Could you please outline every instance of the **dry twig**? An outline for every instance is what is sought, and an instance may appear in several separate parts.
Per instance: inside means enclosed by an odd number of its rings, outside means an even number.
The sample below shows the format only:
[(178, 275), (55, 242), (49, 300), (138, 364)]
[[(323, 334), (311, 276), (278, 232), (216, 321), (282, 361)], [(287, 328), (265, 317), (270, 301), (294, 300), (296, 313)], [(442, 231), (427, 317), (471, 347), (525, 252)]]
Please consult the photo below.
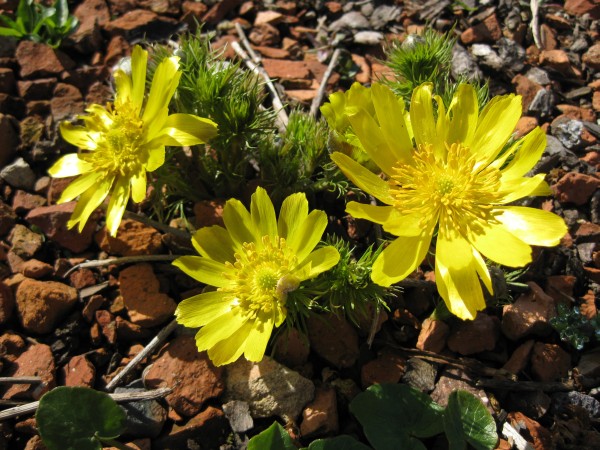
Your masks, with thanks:
[(336, 49), (333, 53), (330, 61), (321, 81), (316, 97), (313, 99), (310, 110), (310, 115), (315, 118), (323, 99), (329, 78), (330, 78), (337, 64), (340, 57), (341, 53), (340, 49)]

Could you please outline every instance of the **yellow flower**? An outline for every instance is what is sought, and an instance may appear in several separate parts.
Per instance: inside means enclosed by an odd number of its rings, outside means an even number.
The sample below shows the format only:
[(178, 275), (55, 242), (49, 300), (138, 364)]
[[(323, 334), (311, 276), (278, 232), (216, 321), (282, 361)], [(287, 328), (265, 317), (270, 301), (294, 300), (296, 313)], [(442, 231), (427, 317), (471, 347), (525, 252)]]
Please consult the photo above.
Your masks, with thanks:
[(165, 162), (165, 146), (183, 146), (203, 143), (216, 135), (216, 124), (210, 120), (187, 114), (168, 114), (168, 105), (178, 85), (181, 74), (178, 70), (178, 57), (165, 58), (157, 67), (146, 103), (144, 99), (148, 53), (137, 45), (133, 50), (131, 60), (131, 76), (119, 69), (114, 74), (116, 85), (115, 102), (104, 107), (93, 103), (85, 110), (90, 114), (78, 117), (84, 122), (83, 126), (63, 122), (60, 126), (61, 134), (66, 141), (80, 148), (83, 152), (63, 156), (48, 170), (52, 177), (69, 177), (79, 175), (63, 192), (57, 203), (69, 202), (79, 196), (79, 201), (68, 224), (69, 229), (79, 223), (79, 232), (83, 229), (90, 215), (110, 193), (111, 197), (107, 211), (106, 222), (110, 235), (115, 235), (130, 196), (134, 202), (140, 202), (146, 197), (146, 172), (153, 172)]
[[(378, 122), (366, 112), (358, 112), (348, 118), (369, 156), (384, 172), (386, 181), (370, 172), (342, 153), (334, 153), (331, 158), (355, 184), (388, 206), (377, 206), (352, 202), (347, 205), (347, 211), (355, 217), (367, 219), (382, 225), (384, 230), (398, 237), (382, 253), (372, 267), (372, 280), (386, 287), (403, 279), (416, 269), (427, 254), (432, 239), (436, 236), (435, 265), (436, 283), (440, 294), (453, 314), (463, 319), (471, 319), (486, 306), (479, 277), (490, 293), (493, 286), (483, 256), (502, 265), (520, 268), (531, 261), (531, 245), (556, 246), (567, 230), (563, 220), (557, 215), (538, 209), (507, 205), (525, 196), (551, 194), (542, 173), (529, 178), (524, 176), (538, 161), (546, 145), (545, 134), (539, 127), (514, 143), (503, 152), (520, 116), (521, 98), (512, 94), (493, 98), (480, 113), (474, 88), (469, 85), (460, 85), (446, 112), (440, 97), (432, 95), (432, 85), (427, 82), (413, 91), (410, 114), (416, 148), (413, 144), (405, 119), (404, 104), (387, 87), (377, 84), (372, 85), (372, 97)], [(434, 114), (432, 98), (437, 102), (437, 117)]]
[(334, 266), (339, 261), (339, 253), (332, 245), (313, 250), (320, 240), (327, 224), (326, 213), (316, 210), (308, 214), (308, 203), (304, 193), (293, 194), (284, 200), (278, 221), (272, 203), (264, 189), (259, 187), (252, 197), (250, 212), (235, 198), (226, 203), (223, 213), (225, 227), (213, 226), (200, 229), (193, 237), (192, 243), (201, 256), (182, 256), (172, 263), (200, 282), (217, 287), (216, 291), (203, 293), (182, 301), (175, 312), (178, 322), (190, 328), (202, 327), (196, 335), (197, 346), (200, 351), (207, 350), (210, 358), (216, 366), (232, 363), (243, 354), (247, 360), (256, 362), (262, 359), (273, 328), (281, 325), (287, 316), (286, 304), (287, 294), (299, 287), (302, 281), (312, 278)]

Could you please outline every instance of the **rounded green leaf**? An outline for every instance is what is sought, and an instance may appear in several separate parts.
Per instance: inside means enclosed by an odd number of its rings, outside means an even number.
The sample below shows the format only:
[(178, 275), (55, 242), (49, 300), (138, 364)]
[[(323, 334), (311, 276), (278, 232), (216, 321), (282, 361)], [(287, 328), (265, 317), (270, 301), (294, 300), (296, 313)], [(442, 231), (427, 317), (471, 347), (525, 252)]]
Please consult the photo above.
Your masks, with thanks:
[(100, 450), (102, 446), (99, 439), (113, 439), (117, 437), (125, 430), (126, 414), (108, 394), (83, 387), (59, 387), (47, 393), (41, 398), (36, 414), (36, 419), (39, 432), (44, 443), (49, 450)]
[(427, 438), (443, 432), (443, 408), (433, 402), (429, 396), (406, 385), (398, 384), (376, 384), (356, 396), (350, 405), (350, 410), (357, 418), (363, 427), (366, 436), (375, 450), (420, 449), (426, 450), (419, 438)]
[(360, 442), (350, 436), (346, 435), (343, 435), (332, 438), (322, 439), (315, 440), (309, 445), (308, 450), (371, 450), (371, 448)]
[(465, 449), (467, 443), (474, 448), (478, 450), (487, 450), (494, 449), (498, 440), (495, 421), (488, 410), (479, 398), (466, 391), (458, 390), (449, 395), (447, 408), (444, 412), (444, 420), (443, 420), (445, 432), (450, 445), (450, 450), (454, 450)]
[(298, 450), (287, 432), (278, 422), (274, 422), (271, 426), (262, 432), (250, 439), (248, 443), (247, 450)]

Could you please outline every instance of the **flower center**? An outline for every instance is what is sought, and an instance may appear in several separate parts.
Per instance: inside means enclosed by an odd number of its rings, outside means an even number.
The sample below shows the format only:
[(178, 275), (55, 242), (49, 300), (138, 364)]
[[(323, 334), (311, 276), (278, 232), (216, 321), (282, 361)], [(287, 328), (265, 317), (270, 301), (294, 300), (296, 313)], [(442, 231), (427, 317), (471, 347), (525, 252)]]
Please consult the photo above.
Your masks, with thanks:
[(491, 210), (494, 204), (499, 199), (500, 171), (491, 167), (476, 168), (477, 161), (469, 149), (458, 144), (452, 144), (448, 149), (446, 161), (437, 158), (429, 145), (419, 147), (413, 155), (413, 164), (399, 164), (394, 167), (394, 173), (390, 179), (390, 192), (395, 199), (394, 207), (404, 214), (418, 214), (421, 218), (421, 227), (434, 222), (439, 222), (439, 229), (441, 233), (457, 231), (464, 236), (480, 224), (482, 220), (489, 221), (494, 220)]
[(97, 167), (113, 173), (117, 172), (124, 176), (139, 172), (144, 158), (139, 149), (144, 141), (143, 121), (139, 117), (138, 113), (130, 102), (126, 101), (107, 105), (106, 116), (101, 118), (98, 114), (92, 114), (89, 119), (98, 130), (97, 150), (88, 154), (89, 161)]
[(259, 313), (269, 314), (275, 310), (284, 311), (288, 292), (296, 289), (299, 283), (291, 273), (297, 264), (297, 259), (294, 253), (287, 249), (285, 239), (279, 237), (272, 239), (268, 236), (264, 236), (260, 247), (253, 243), (244, 243), (241, 252), (235, 254), (235, 263), (225, 263), (236, 268), (234, 275), (229, 278), (234, 282), (229, 286), (218, 289), (221, 291), (230, 293), (235, 299), (241, 313), (253, 319)]

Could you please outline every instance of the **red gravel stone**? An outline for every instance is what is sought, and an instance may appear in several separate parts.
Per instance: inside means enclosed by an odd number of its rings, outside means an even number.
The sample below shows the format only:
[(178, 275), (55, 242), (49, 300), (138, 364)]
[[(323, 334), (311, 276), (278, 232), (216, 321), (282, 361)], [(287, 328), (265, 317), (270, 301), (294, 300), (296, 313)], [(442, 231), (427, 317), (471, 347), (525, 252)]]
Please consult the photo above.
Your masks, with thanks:
[(600, 181), (597, 177), (575, 172), (569, 172), (562, 177), (552, 188), (554, 190), (556, 199), (561, 202), (566, 203), (573, 203), (576, 205), (583, 205), (587, 203), (592, 195), (600, 186)]
[(548, 295), (534, 282), (529, 282), (530, 292), (519, 296), (515, 303), (504, 307), (502, 319), (502, 331), (505, 336), (512, 340), (517, 340), (530, 335), (534, 335), (543, 336), (549, 334), (552, 330), (549, 320), (556, 316), (556, 306), (553, 298)]
[(446, 345), (446, 341), (450, 331), (450, 327), (445, 322), (438, 320), (432, 320), (428, 318), (423, 321), (416, 346), (419, 350), (428, 351), (436, 353), (440, 353)]
[(95, 235), (95, 240), (102, 250), (112, 255), (132, 256), (139, 255), (158, 254), (162, 249), (162, 242), (160, 233), (155, 229), (134, 220), (124, 219), (119, 226), (116, 238), (111, 236), (104, 227)]
[(8, 376), (16, 377), (29, 376), (37, 376), (41, 378), (43, 384), (30, 385), (26, 384), (18, 384), (12, 385), (6, 390), (2, 396), (3, 399), (39, 399), (46, 392), (56, 386), (55, 373), (56, 369), (52, 353), (50, 347), (44, 344), (33, 344), (15, 360), (9, 371)]
[(310, 316), (307, 322), (308, 330), (308, 335), (311, 347), (318, 355), (337, 368), (347, 368), (354, 365), (359, 356), (358, 337), (354, 328), (344, 319), (333, 314), (329, 314), (322, 316)]
[(452, 330), (447, 341), (448, 348), (463, 355), (470, 355), (486, 351), (490, 351), (494, 349), (500, 333), (500, 327), (498, 318), (479, 312), (474, 321), (462, 321)]
[(571, 356), (558, 345), (542, 343), (539, 342), (534, 345), (531, 357), (531, 370), (536, 379), (545, 382), (555, 381), (567, 376), (571, 366)]
[(61, 375), (65, 386), (80, 386), (93, 388), (94, 384), (96, 371), (94, 365), (83, 355), (79, 355), (71, 358), (67, 364), (61, 370)]
[(324, 436), (333, 435), (339, 431), (339, 425), (336, 394), (335, 388), (327, 387), (315, 388), (315, 397), (313, 401), (306, 405), (302, 413), (303, 418), (300, 427), (300, 432), (303, 438), (314, 438)]

